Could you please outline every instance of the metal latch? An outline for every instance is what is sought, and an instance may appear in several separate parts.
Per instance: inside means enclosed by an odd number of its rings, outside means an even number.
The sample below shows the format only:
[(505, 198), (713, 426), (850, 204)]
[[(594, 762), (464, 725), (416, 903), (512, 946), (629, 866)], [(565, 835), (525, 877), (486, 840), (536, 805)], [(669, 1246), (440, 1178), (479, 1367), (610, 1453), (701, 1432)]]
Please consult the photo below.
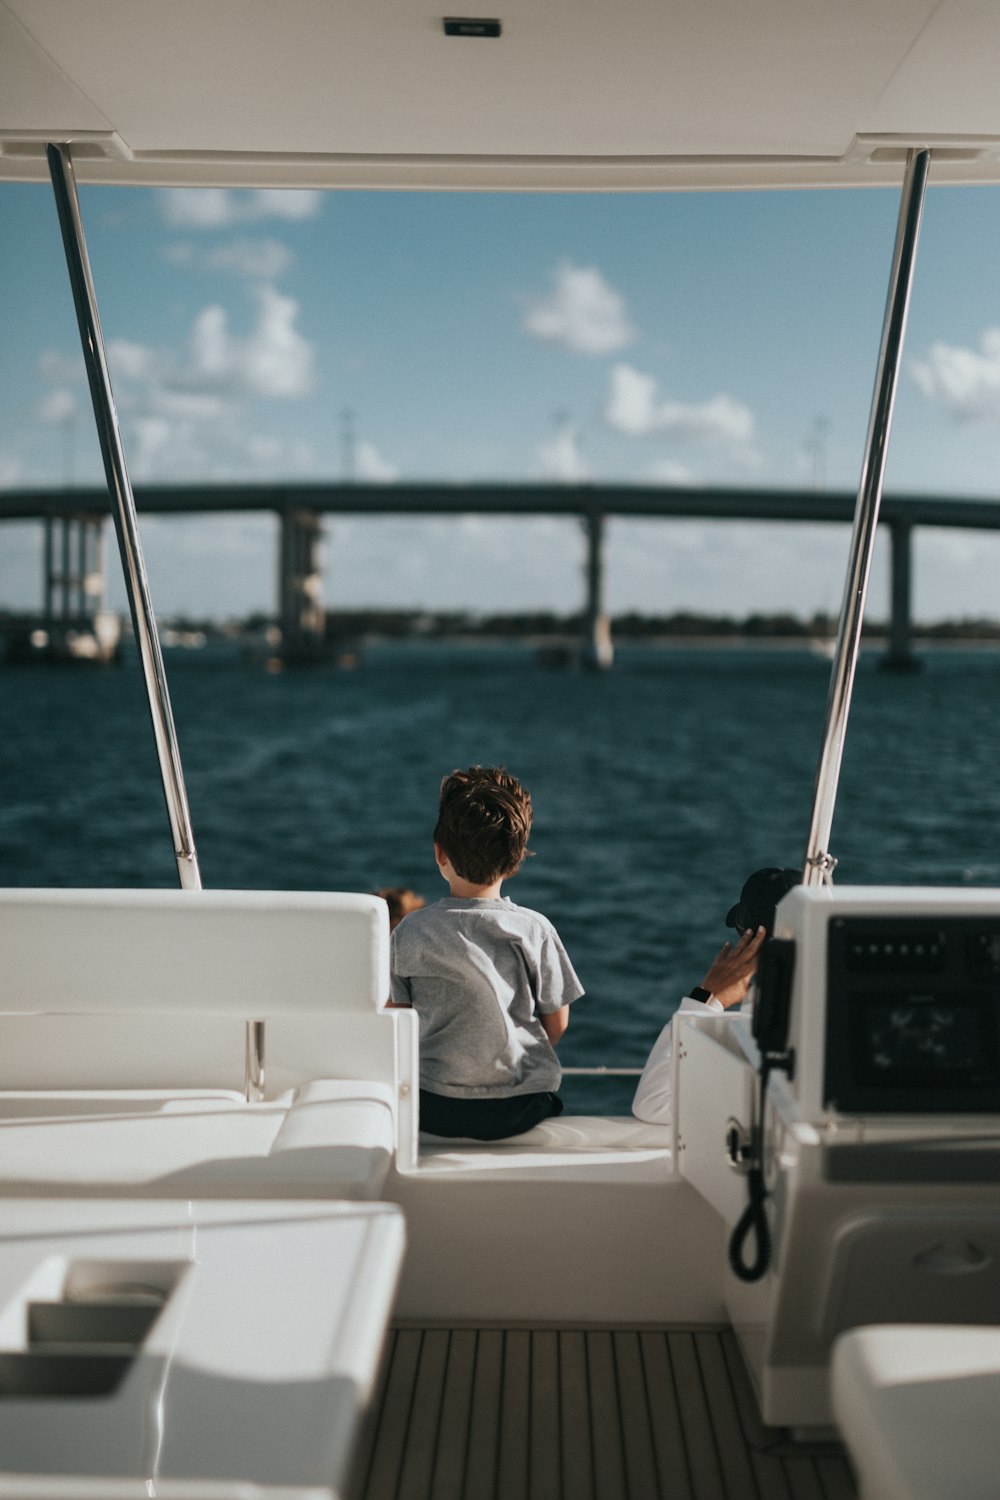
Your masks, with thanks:
[(753, 1154), (753, 1130), (745, 1127), (734, 1117), (729, 1117), (726, 1128), (725, 1142), (729, 1164), (733, 1170), (746, 1173), (751, 1165)]

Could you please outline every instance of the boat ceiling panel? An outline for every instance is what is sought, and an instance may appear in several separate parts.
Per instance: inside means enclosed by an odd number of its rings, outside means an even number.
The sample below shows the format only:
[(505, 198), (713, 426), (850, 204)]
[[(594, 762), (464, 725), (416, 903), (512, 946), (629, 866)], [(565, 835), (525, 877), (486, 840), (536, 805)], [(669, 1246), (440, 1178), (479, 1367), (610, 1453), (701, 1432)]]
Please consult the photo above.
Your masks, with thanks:
[(995, 0), (941, 0), (907, 56), (904, 65), (891, 79), (870, 117), (870, 130), (877, 132), (927, 131), (936, 136), (1000, 134), (1000, 9)]
[(1000, 54), (1000, 6), (981, 0), (651, 0), (495, 0), (471, 13), (500, 15), (500, 39), (447, 38), (439, 16), (404, 0), (210, 0), (0, 0), (0, 177), (43, 177), (45, 138), (73, 138), (79, 175), (86, 180), (232, 184), (622, 187), (756, 185), (770, 181), (878, 181), (898, 178), (893, 137), (933, 131), (976, 138), (961, 169), (999, 176), (1000, 120), (992, 65)]
[(0, 87), (2, 94), (0, 117), (4, 124), (32, 131), (44, 129), (59, 131), (87, 130), (106, 131), (111, 128), (108, 120), (57, 66), (6, 7), (0, 6)]

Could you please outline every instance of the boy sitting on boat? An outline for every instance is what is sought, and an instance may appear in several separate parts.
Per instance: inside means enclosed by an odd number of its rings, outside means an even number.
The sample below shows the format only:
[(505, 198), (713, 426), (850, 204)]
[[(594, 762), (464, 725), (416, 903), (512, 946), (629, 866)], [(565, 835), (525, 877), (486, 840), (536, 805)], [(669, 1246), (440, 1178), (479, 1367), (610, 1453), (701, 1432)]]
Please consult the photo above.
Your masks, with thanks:
[(416, 1009), (420, 1028), (420, 1129), (442, 1136), (493, 1140), (518, 1135), (563, 1110), (558, 1091), (562, 1073), (553, 1048), (568, 1027), (568, 1007), (583, 991), (561, 941), (549, 919), (500, 895), (503, 880), (516, 874), (525, 858), (532, 819), (531, 795), (503, 769), (474, 766), (447, 776), (442, 783), (434, 843), (436, 863), (451, 893), (434, 904), (408, 914), (391, 935), (392, 1004)]

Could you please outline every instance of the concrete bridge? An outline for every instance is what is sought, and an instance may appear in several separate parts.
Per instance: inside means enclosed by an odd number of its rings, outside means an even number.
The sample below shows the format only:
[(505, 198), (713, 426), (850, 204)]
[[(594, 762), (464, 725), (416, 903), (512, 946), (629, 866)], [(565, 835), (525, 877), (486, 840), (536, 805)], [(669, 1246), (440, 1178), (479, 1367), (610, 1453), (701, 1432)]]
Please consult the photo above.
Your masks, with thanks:
[[(854, 492), (608, 484), (454, 483), (371, 484), (343, 483), (140, 486), (134, 491), (139, 512), (166, 514), (272, 511), (280, 520), (279, 607), (285, 653), (292, 657), (314, 655), (322, 643), (324, 628), (319, 551), (323, 515), (566, 515), (580, 519), (587, 539), (583, 660), (596, 668), (612, 664), (612, 645), (605, 603), (605, 521), (610, 516), (716, 520), (851, 523), (855, 506)], [(45, 528), (42, 622), (54, 628), (93, 617), (102, 609), (104, 585), (102, 535), (109, 508), (106, 489), (56, 489), (0, 492), (0, 521), (39, 519)], [(886, 665), (904, 670), (912, 665), (912, 533), (917, 526), (1000, 530), (1000, 500), (886, 494), (879, 519), (891, 538), (891, 619)]]

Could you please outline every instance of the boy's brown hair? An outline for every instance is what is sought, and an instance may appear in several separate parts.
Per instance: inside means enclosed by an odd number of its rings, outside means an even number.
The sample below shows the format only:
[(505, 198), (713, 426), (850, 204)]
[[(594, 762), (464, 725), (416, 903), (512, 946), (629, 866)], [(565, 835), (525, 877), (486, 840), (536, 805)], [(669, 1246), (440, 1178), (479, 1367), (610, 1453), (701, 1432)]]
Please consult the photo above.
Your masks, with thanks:
[(497, 879), (514, 875), (531, 852), (526, 847), (532, 823), (531, 796), (514, 777), (503, 769), (475, 765), (464, 771), (456, 770), (442, 780), (438, 818), (433, 835), (460, 878), (476, 885), (488, 885)]

